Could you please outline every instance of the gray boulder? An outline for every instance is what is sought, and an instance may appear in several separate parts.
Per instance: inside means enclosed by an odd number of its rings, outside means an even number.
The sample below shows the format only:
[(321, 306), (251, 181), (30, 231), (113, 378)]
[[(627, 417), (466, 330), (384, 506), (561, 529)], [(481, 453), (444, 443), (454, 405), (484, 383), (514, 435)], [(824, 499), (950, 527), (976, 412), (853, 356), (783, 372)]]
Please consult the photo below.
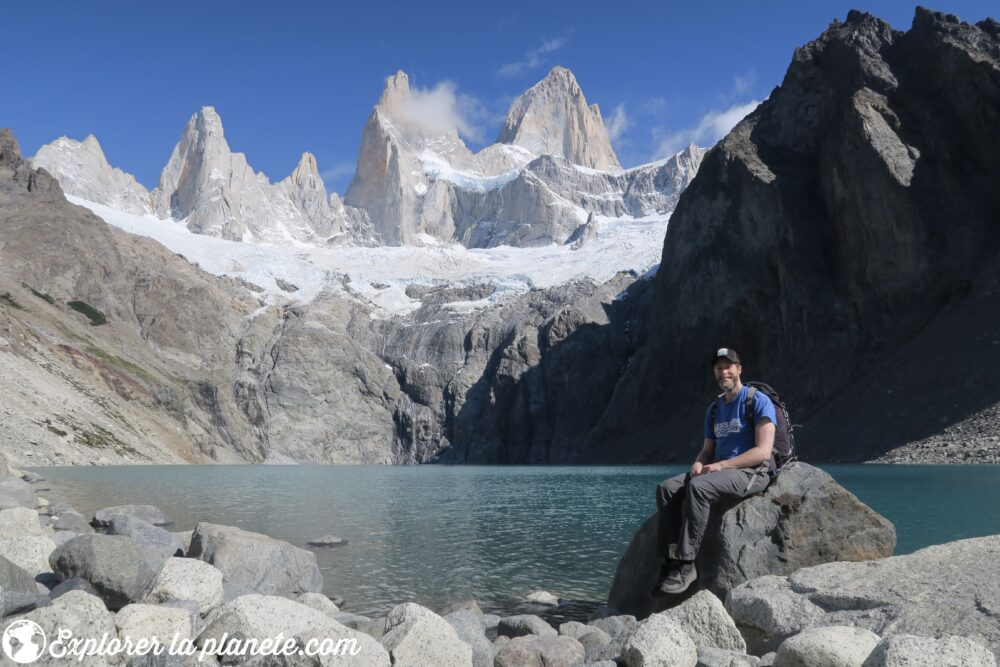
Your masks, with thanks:
[(539, 616), (526, 614), (522, 615), (518, 615), (502, 617), (498, 625), (498, 634), (507, 636), (512, 638), (529, 635), (535, 635), (543, 637), (553, 637), (558, 635), (557, 631)]
[(605, 631), (592, 627), (590, 631), (576, 638), (584, 648), (587, 661), (603, 659), (607, 656), (608, 649), (612, 644), (614, 640)]
[(761, 658), (736, 651), (707, 647), (698, 649), (697, 657), (698, 661), (695, 667), (759, 667)]
[(590, 621), (588, 625), (602, 630), (612, 637), (616, 637), (633, 628), (638, 624), (636, 617), (630, 614), (610, 616)]
[(399, 667), (422, 667), (433, 664), (437, 667), (467, 667), (472, 664), (473, 651), (459, 636), (453, 627), (445, 620), (430, 610), (415, 603), (405, 603), (392, 608), (386, 620), (385, 633), (381, 640), (382, 646), (389, 652), (393, 666)]
[(881, 640), (872, 632), (858, 628), (838, 626), (810, 628), (784, 641), (778, 648), (773, 667), (861, 667)]
[(89, 581), (80, 577), (74, 577), (60, 582), (49, 591), (49, 597), (53, 600), (73, 590), (81, 590), (97, 597), (101, 596)]
[[(78, 533), (66, 530), (56, 530), (53, 534), (52, 539), (57, 546), (60, 546), (74, 537), (78, 536)], [(91, 529), (87, 533), (94, 533), (93, 529), (89, 526), (86, 526)]]
[(72, 539), (56, 549), (48, 560), (54, 572), (63, 580), (79, 577), (87, 580), (93, 585), (110, 610), (116, 611), (128, 604), (139, 600), (156, 574), (132, 540), (124, 536), (102, 535), (84, 535)]
[[(710, 520), (697, 561), (698, 578), (689, 593), (706, 588), (723, 600), (732, 588), (748, 580), (769, 574), (789, 574), (803, 567), (834, 561), (864, 561), (891, 555), (895, 545), (895, 530), (890, 522), (869, 508), (820, 469), (800, 462), (788, 465), (765, 492), (719, 508)], [(676, 605), (684, 596), (651, 597), (650, 593), (659, 575), (661, 554), (657, 552), (658, 521), (654, 513), (642, 526), (619, 563), (607, 602), (610, 606), (641, 617)]]
[[(70, 631), (73, 637), (85, 640), (92, 639), (99, 642), (104, 634), (113, 639), (118, 637), (113, 615), (99, 598), (80, 590), (69, 592), (55, 600), (51, 604), (5, 620), (23, 619), (33, 621), (41, 627), (49, 641), (58, 636), (58, 631)], [(121, 656), (111, 657), (103, 657), (96, 654), (95, 650), (87, 653), (83, 661), (76, 664), (84, 664), (90, 667), (109, 667), (122, 664)], [(68, 662), (66, 657), (54, 658), (46, 650), (39, 659), (31, 664), (35, 666), (50, 667), (64, 667)]]
[(321, 592), (323, 582), (314, 554), (308, 551), (258, 533), (249, 532), (239, 528), (199, 522), (192, 537), (188, 557), (197, 558), (215, 566), (223, 573), (223, 583), (227, 600), (252, 592), (268, 595), (296, 596), (308, 592)]
[(181, 639), (193, 639), (194, 628), (191, 616), (186, 609), (146, 604), (128, 604), (115, 615), (115, 623), (119, 636), (123, 641), (127, 639), (135, 643), (143, 639), (150, 642), (154, 641), (166, 648), (170, 646), (172, 639), (176, 636)]
[(159, 569), (142, 599), (145, 603), (158, 604), (173, 600), (187, 600), (197, 604), (199, 614), (203, 617), (221, 604), (223, 597), (223, 573), (209, 564), (199, 560), (184, 558), (171, 557), (166, 560)]
[(697, 662), (697, 650), (694, 643), (677, 622), (661, 614), (654, 614), (639, 624), (628, 636), (623, 646), (622, 659), (628, 667), (694, 667)]
[(153, 505), (124, 505), (103, 508), (96, 511), (91, 523), (96, 527), (109, 527), (115, 515), (124, 515), (140, 519), (155, 526), (167, 526), (173, 524), (173, 520), (163, 511)]
[(94, 532), (93, 528), (84, 516), (78, 512), (70, 510), (54, 514), (56, 518), (51, 527), (57, 531), (69, 531), (78, 534), (89, 534)]
[(21, 592), (4, 590), (0, 592), (0, 617), (5, 617), (14, 614), (24, 613), (51, 604), (51, 600), (48, 595), (37, 591), (33, 592)]
[(485, 626), (484, 614), (478, 603), (475, 599), (470, 598), (465, 600), (449, 603), (439, 610), (439, 614), (444, 617), (454, 612), (466, 609), (472, 611)]
[(995, 667), (997, 663), (993, 654), (983, 646), (966, 638), (948, 635), (935, 639), (910, 635), (897, 635), (882, 640), (864, 663), (864, 667)]
[(328, 616), (333, 617), (340, 612), (338, 605), (325, 595), (321, 593), (310, 593), (301, 594), (295, 598), (296, 601), (307, 606), (323, 613)]
[(19, 506), (34, 509), (37, 507), (37, 499), (34, 491), (30, 484), (16, 477), (8, 477), (0, 481), (0, 496), (4, 496), (16, 502)]
[(0, 538), (0, 555), (29, 573), (35, 575), (49, 571), (49, 557), (57, 547), (55, 543), (49, 536), (36, 534), (29, 534), (24, 536)]
[(38, 593), (38, 587), (34, 579), (34, 574), (29, 572), (2, 556), (0, 556), (0, 591), (9, 592)]
[(746, 652), (746, 644), (734, 622), (727, 612), (722, 602), (711, 592), (703, 590), (679, 605), (661, 613), (663, 615), (676, 621), (693, 641), (698, 649), (707, 648), (716, 648), (744, 653)]
[(0, 539), (20, 537), (30, 535), (39, 536), (44, 534), (36, 511), (27, 507), (16, 507), (8, 509), (0, 510)]
[(184, 555), (184, 549), (177, 537), (172, 533), (136, 517), (125, 514), (117, 514), (111, 516), (111, 524), (108, 530), (109, 534), (129, 537), (136, 545), (154, 571), (159, 569), (168, 558)]
[(494, 650), (492, 645), (486, 637), (486, 630), (481, 617), (477, 616), (472, 609), (460, 609), (443, 616), (443, 617), (454, 629), (461, 640), (467, 644), (472, 651), (472, 667), (492, 667), (494, 658)]
[(926, 548), (911, 554), (862, 563), (837, 562), (803, 569), (787, 577), (769, 577), (749, 582), (733, 590), (726, 602), (727, 609), (746, 639), (750, 652), (757, 653), (772, 649), (785, 637), (810, 627), (840, 625), (867, 629), (884, 638), (899, 634), (924, 636), (961, 635), (985, 646), (996, 655), (1000, 654), (1000, 625), (996, 621), (1000, 608), (1000, 579), (982, 574), (994, 571), (1000, 559), (1000, 535), (958, 541)]
[(563, 636), (545, 636), (528, 635), (513, 638), (501, 645), (497, 650), (494, 660), (494, 667), (576, 667), (585, 661), (585, 649), (575, 638)]

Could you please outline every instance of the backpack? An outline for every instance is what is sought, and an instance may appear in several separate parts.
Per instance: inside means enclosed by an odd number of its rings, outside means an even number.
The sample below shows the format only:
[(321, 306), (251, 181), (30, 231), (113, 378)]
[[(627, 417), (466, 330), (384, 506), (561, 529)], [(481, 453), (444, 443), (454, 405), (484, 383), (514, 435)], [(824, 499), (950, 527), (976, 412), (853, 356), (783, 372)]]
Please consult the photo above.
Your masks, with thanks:
[[(755, 427), (755, 396), (757, 391), (761, 391), (770, 398), (775, 407), (777, 422), (775, 426), (775, 435), (772, 453), (776, 470), (780, 471), (784, 465), (797, 459), (795, 448), (793, 431), (795, 427), (791, 422), (789, 414), (786, 407), (775, 390), (767, 384), (760, 382), (747, 382), (748, 391), (745, 406), (744, 420), (750, 425), (752, 431)], [(711, 407), (711, 425), (714, 431), (715, 420), (719, 404), (716, 400)]]

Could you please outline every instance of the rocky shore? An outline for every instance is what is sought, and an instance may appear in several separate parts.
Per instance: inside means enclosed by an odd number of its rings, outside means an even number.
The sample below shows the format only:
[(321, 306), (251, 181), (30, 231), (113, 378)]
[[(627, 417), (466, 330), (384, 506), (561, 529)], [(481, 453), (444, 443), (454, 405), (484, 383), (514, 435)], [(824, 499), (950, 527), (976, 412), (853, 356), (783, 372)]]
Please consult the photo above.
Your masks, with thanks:
[[(558, 667), (663, 667), (972, 665), (995, 666), (1000, 649), (1000, 582), (993, 574), (1000, 555), (1000, 535), (930, 547), (907, 556), (876, 557), (895, 542), (892, 526), (814, 468), (798, 463), (766, 492), (722, 512), (712, 529), (723, 547), (739, 531), (749, 548), (766, 556), (705, 572), (694, 593), (629, 613), (604, 604), (586, 620), (550, 625), (540, 613), (501, 617), (483, 612), (475, 600), (459, 601), (436, 611), (411, 602), (393, 606), (382, 619), (360, 616), (339, 608), (343, 601), (322, 594), (323, 582), (313, 551), (234, 527), (202, 522), (192, 531), (171, 532), (171, 518), (152, 505), (101, 508), (89, 519), (65, 503), (40, 498), (34, 491), (40, 476), (11, 469), (0, 461), (0, 601), (4, 627), (15, 632), (11, 651), (33, 641), (25, 632), (33, 621), (45, 634), (50, 650), (32, 664), (59, 665), (78, 654), (51, 655), (52, 647), (67, 648), (60, 631), (94, 642), (75, 646), (87, 666), (185, 667), (210, 664), (269, 666)], [(649, 548), (648, 521), (622, 560), (609, 603), (627, 606), (643, 596), (622, 590), (648, 585), (638, 552)], [(525, 602), (554, 609), (562, 602), (552, 594), (537, 592)], [(163, 654), (137, 655), (139, 646), (160, 641)], [(779, 524), (784, 532), (768, 552), (761, 545)], [(115, 641), (133, 651), (108, 654)], [(853, 536), (845, 535), (852, 525), (868, 526)], [(844, 543), (835, 553), (827, 545)], [(802, 541), (808, 531), (820, 536)]]

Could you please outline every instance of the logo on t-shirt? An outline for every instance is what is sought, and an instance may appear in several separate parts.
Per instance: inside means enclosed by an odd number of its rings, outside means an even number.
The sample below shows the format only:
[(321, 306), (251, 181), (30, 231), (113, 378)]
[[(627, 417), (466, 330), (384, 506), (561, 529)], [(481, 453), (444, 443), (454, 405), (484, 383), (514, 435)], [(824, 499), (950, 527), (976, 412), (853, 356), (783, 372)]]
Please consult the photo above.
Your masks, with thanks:
[(716, 422), (714, 426), (714, 432), (717, 440), (730, 435), (738, 433), (742, 430), (742, 421), (737, 417), (734, 418), (726, 422)]

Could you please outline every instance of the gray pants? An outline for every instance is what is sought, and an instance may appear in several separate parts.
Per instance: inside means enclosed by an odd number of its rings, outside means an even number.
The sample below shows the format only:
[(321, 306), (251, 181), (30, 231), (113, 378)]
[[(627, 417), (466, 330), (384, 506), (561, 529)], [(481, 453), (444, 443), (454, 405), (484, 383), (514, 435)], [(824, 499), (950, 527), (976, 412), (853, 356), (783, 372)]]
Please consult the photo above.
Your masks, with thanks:
[[(695, 560), (714, 504), (720, 501), (737, 499), (758, 493), (766, 488), (770, 480), (767, 473), (760, 473), (757, 468), (725, 469), (691, 478), (690, 473), (678, 475), (665, 480), (658, 485), (656, 496), (659, 521), (659, 551), (664, 557), (688, 561)], [(676, 544), (676, 554), (667, 553), (670, 544)]]

